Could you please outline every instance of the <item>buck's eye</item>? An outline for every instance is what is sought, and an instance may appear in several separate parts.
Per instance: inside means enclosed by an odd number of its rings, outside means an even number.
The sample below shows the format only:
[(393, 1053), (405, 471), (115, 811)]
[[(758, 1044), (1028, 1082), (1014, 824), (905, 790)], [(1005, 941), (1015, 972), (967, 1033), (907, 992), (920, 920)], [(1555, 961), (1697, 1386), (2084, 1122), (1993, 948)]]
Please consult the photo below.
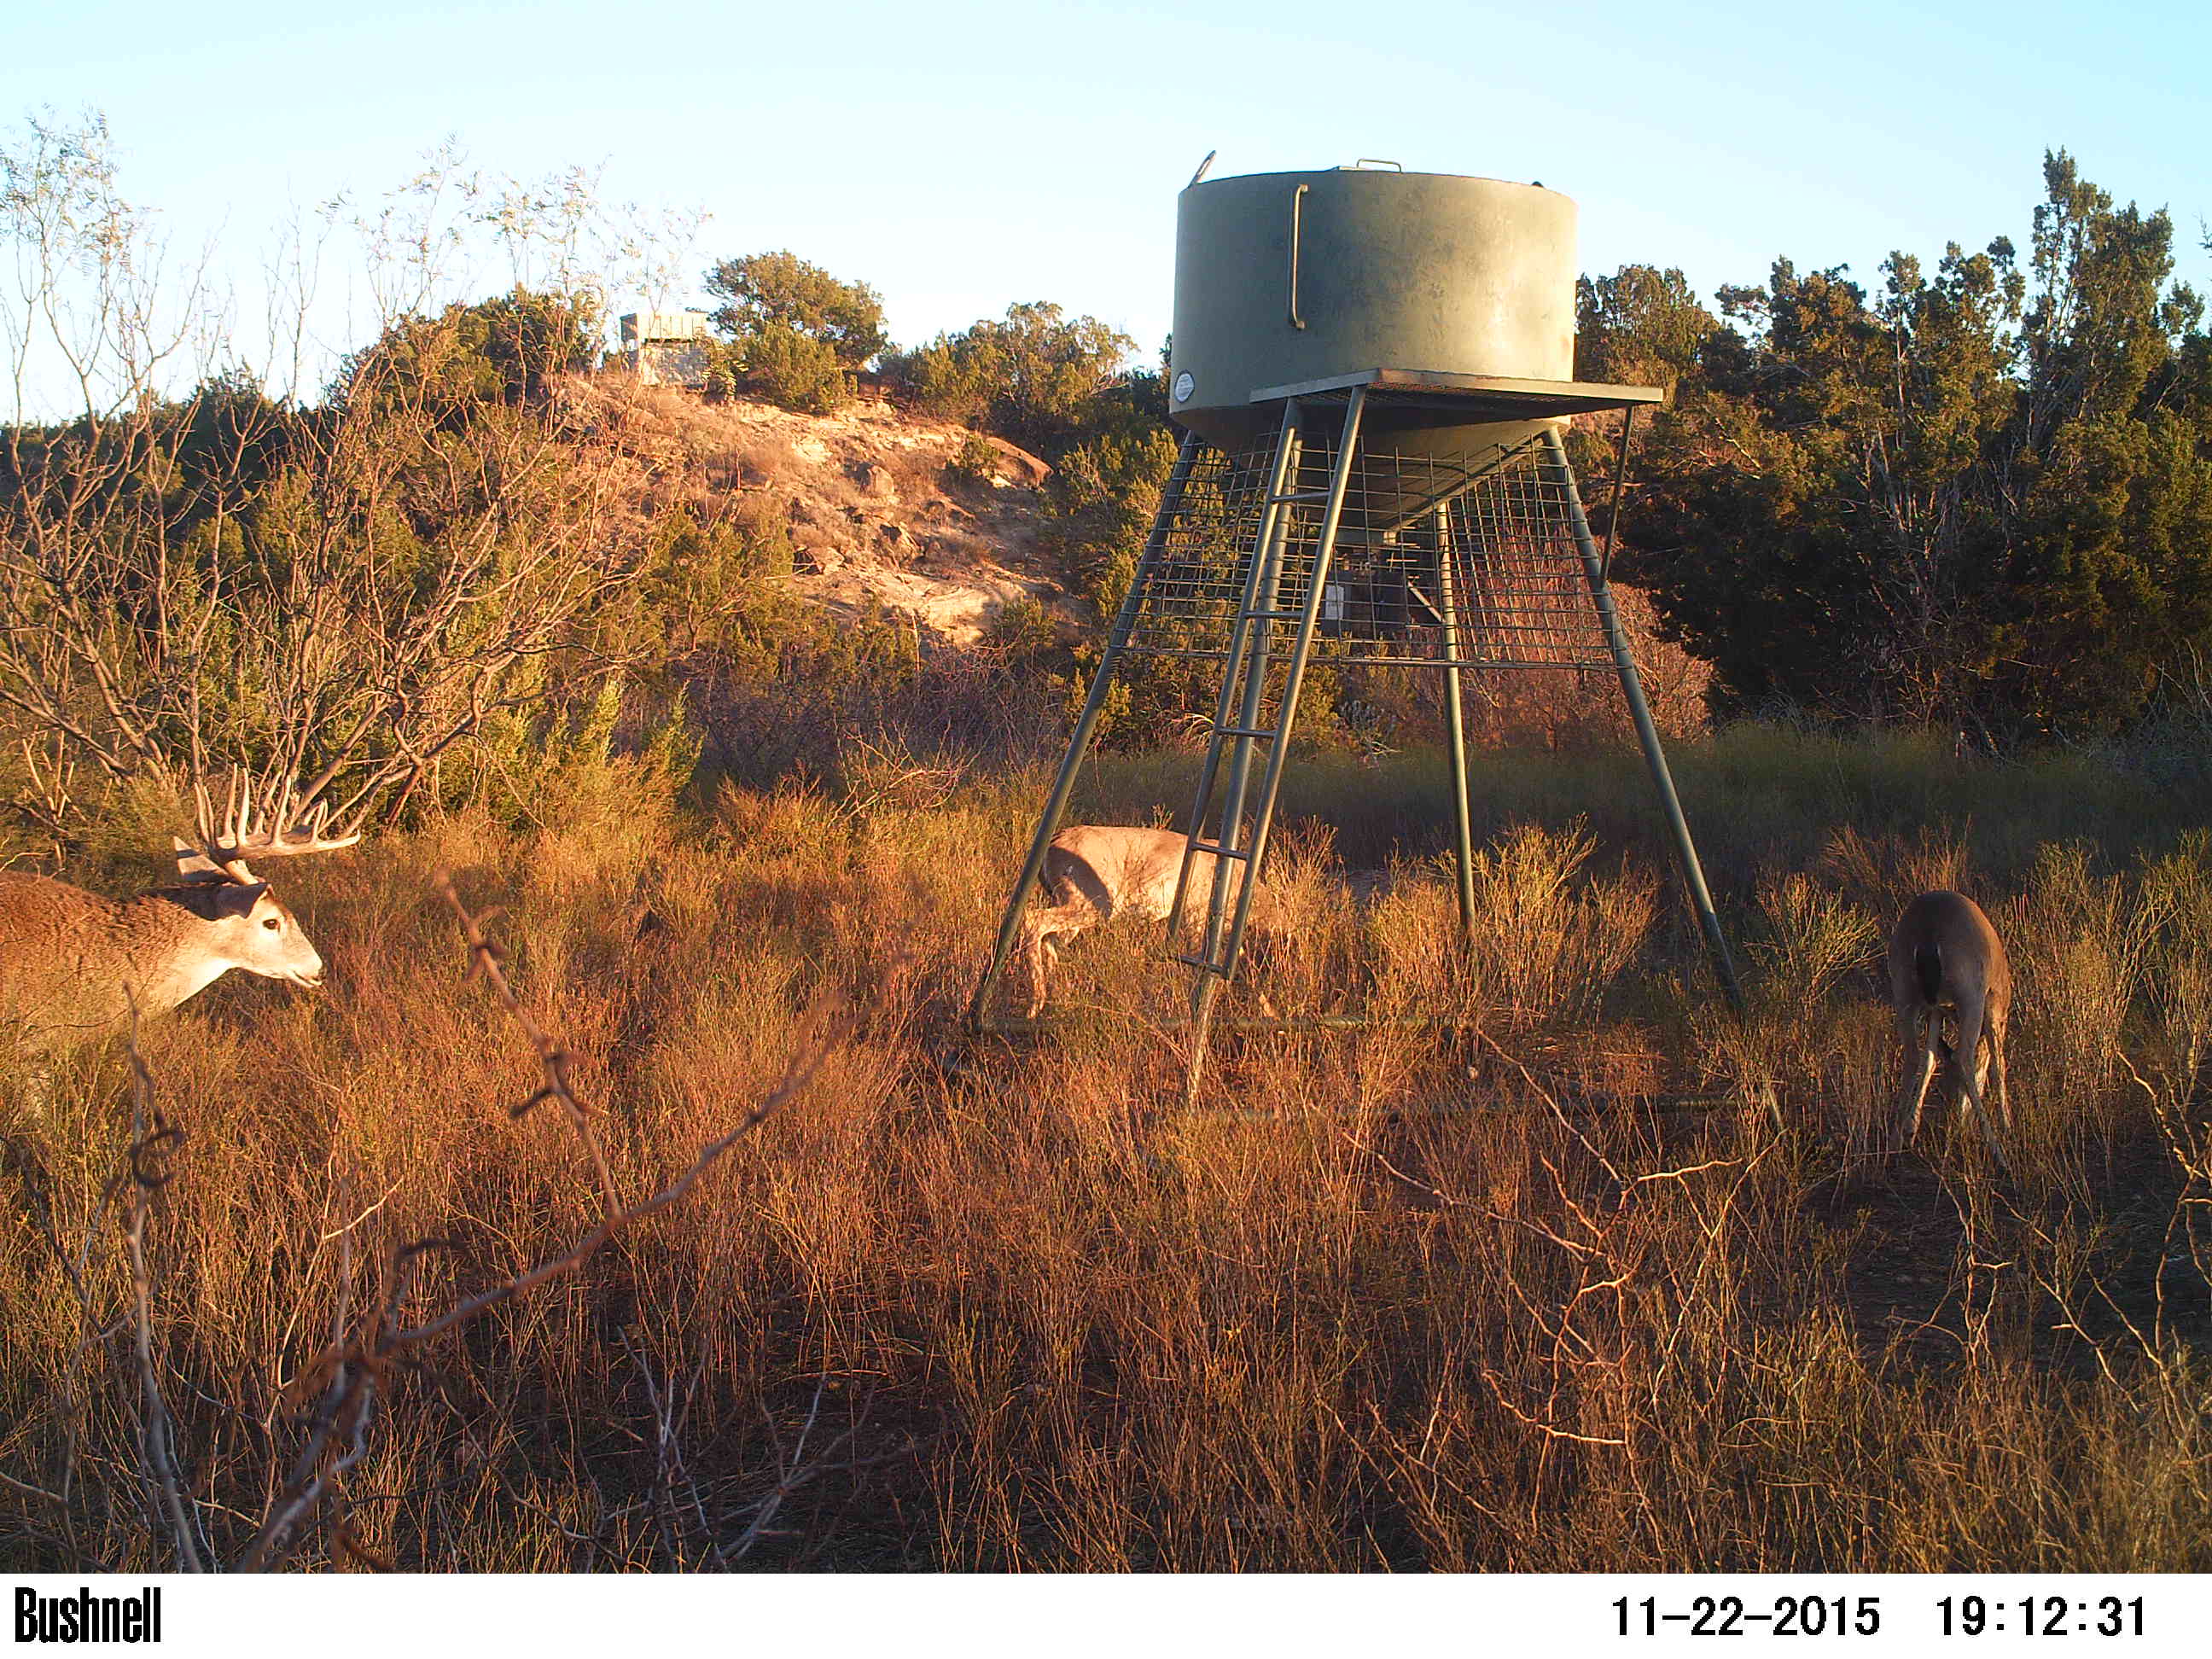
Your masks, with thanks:
[(279, 931), (281, 927), (279, 919), (273, 917), (264, 919), (263, 925), (264, 928), (270, 931)]

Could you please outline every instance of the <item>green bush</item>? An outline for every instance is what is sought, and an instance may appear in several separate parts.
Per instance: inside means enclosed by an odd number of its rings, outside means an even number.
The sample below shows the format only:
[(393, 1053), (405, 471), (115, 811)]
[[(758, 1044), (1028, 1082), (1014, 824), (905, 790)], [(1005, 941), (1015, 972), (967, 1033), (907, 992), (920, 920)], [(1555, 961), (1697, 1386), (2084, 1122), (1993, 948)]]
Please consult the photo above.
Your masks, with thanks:
[(1011, 305), (1003, 320), (980, 319), (969, 329), (886, 360), (885, 369), (902, 401), (927, 413), (972, 423), (1052, 459), (1080, 438), (1096, 416), (1100, 398), (1115, 382), (1136, 342), (1093, 317), (1066, 318), (1056, 304), (1033, 302)]
[(624, 657), (646, 670), (728, 646), (789, 606), (789, 596), (775, 584), (793, 573), (793, 555), (787, 519), (776, 501), (757, 495), (740, 495), (728, 518), (704, 526), (684, 508), (665, 514), (656, 522), (635, 585), (610, 603), (599, 621), (606, 655)]
[(864, 283), (844, 281), (785, 250), (720, 262), (706, 276), (706, 289), (728, 302), (712, 314), (713, 325), (732, 338), (745, 340), (776, 330), (792, 331), (828, 347), (838, 365), (848, 372), (860, 369), (887, 348), (880, 295)]
[[(784, 250), (720, 262), (706, 276), (706, 289), (727, 302), (713, 313), (712, 322), (726, 337), (730, 390), (739, 388), (787, 409), (816, 415), (831, 412), (853, 397), (854, 373), (887, 348), (880, 297), (864, 283), (846, 282)], [(716, 391), (710, 370), (709, 393)]]
[(852, 376), (840, 365), (835, 347), (783, 324), (771, 324), (743, 341), (744, 372), (741, 383), (746, 391), (789, 410), (817, 415), (831, 413), (850, 400), (854, 389)]
[(1152, 428), (1107, 434), (1078, 446), (1063, 457), (1048, 482), (1048, 493), (1054, 514), (1050, 532), (1060, 552), (1072, 586), (1102, 611), (1117, 604), (1132, 579), (1176, 453), (1176, 441), (1164, 428)]
[(479, 405), (498, 402), (540, 404), (557, 375), (589, 369), (596, 359), (600, 319), (592, 302), (574, 296), (534, 292), (518, 286), (509, 293), (472, 305), (453, 304), (434, 316), (407, 316), (394, 322), (372, 345), (344, 360), (338, 377), (335, 400), (381, 414), (404, 409), (427, 412), (448, 422)]
[(989, 487), (999, 473), (1000, 462), (999, 452), (987, 438), (973, 432), (964, 434), (952, 459), (947, 462), (945, 470), (951, 482), (977, 487)]
[(1716, 711), (1729, 714), (1796, 705), (1844, 721), (1925, 721), (2002, 740), (2105, 733), (2190, 698), (2184, 665), (2212, 649), (2212, 350), (2198, 295), (2175, 277), (2175, 226), (2168, 213), (2118, 205), (2061, 150), (2045, 157), (2045, 193), (2025, 249), (2002, 235), (1972, 254), (1954, 242), (1931, 269), (1902, 251), (1885, 261), (1879, 288), (1779, 258), (1765, 285), (1718, 289), (1718, 320), (1698, 305), (1679, 273), (1633, 266), (1583, 284), (1578, 364), (1596, 379), (1652, 379), (1676, 392), (1644, 428), (1634, 512), (1625, 522), (1620, 574), (1650, 592), (1670, 637), (1714, 663)]

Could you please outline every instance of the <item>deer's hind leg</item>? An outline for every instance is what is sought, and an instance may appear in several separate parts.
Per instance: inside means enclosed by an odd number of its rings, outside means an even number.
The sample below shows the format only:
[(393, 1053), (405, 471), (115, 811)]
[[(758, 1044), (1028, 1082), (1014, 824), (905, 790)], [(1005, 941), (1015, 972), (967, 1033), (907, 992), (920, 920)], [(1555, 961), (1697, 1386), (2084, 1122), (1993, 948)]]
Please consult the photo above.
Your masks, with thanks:
[(1962, 1117), (1970, 1109), (2000, 1167), (2007, 1165), (2002, 1142), (1992, 1122), (1984, 1101), (1984, 1088), (1990, 1069), (1990, 1060), (1984, 1049), (1984, 1040), (1995, 1034), (1985, 1030), (1984, 1004), (1979, 997), (1962, 998), (1955, 1061), (1958, 1076), (1959, 1105)]
[(1938, 1041), (1936, 1027), (1941, 1017), (1939, 1009), (1921, 1006), (1899, 1011), (1898, 1030), (1905, 1061), (1905, 1079), (1897, 1111), (1897, 1125), (1902, 1133), (1896, 1135), (1893, 1150), (1907, 1149), (1917, 1139), (1923, 1107), (1936, 1068)]
[(2008, 1136), (2013, 1133), (2014, 1127), (2013, 1114), (2009, 1103), (2005, 1053), (2006, 1020), (1993, 1016), (1990, 1022), (1988, 1039), (1995, 1079), (1998, 1119)]

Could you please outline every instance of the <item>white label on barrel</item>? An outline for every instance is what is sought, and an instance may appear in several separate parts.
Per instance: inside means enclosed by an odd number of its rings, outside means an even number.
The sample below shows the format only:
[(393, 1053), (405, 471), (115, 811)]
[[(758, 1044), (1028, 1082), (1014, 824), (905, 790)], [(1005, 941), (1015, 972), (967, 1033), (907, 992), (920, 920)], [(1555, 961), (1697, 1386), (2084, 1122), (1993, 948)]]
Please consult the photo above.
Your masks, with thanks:
[(1177, 375), (1174, 384), (1174, 397), (1177, 404), (1186, 403), (1194, 392), (1194, 380), (1191, 374), (1187, 371)]

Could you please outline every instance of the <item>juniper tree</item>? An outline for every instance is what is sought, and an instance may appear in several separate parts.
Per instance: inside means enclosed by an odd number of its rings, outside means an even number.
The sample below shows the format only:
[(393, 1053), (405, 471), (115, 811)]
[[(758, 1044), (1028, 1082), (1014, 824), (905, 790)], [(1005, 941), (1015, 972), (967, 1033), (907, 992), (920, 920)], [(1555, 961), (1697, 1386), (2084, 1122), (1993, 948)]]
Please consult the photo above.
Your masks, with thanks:
[(1622, 574), (1649, 587), (1671, 634), (1715, 662), (1723, 712), (1781, 702), (1845, 718), (1938, 720), (2012, 732), (2088, 730), (2138, 715), (2156, 702), (2164, 665), (2212, 642), (2212, 368), (2195, 295), (2173, 282), (2169, 216), (2115, 207), (2061, 151), (2049, 156), (2026, 270), (2008, 238), (1972, 254), (1951, 244), (1930, 276), (1911, 254), (1893, 253), (1873, 295), (1840, 269), (1804, 272), (1781, 258), (1763, 286), (1720, 290), (1721, 317), (1701, 327), (1683, 288), (1639, 267), (1583, 287), (1584, 358), (1652, 375), (1680, 368), (1674, 404), (1655, 416), (1638, 460), (1643, 484), (1625, 527)]

